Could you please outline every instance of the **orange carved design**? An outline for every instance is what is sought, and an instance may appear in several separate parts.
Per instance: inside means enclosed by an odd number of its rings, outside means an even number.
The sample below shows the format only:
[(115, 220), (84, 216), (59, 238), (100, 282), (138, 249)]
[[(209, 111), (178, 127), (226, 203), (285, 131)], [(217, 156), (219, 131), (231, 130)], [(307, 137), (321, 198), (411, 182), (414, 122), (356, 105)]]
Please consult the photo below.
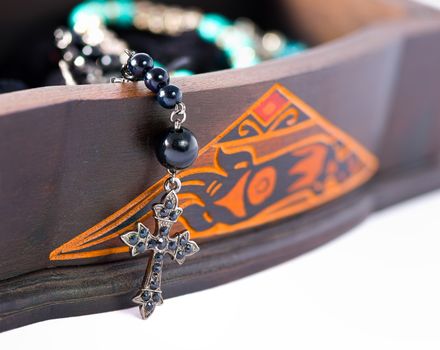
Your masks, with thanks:
[(263, 203), (267, 198), (271, 196), (275, 188), (276, 182), (276, 171), (273, 166), (269, 166), (262, 169), (256, 173), (254, 177), (250, 180), (248, 188), (248, 199), (250, 203), (255, 206)]
[[(378, 165), (377, 159), (371, 153), (349, 136), (329, 122), (299, 98), (277, 83), (231, 125), (202, 149), (194, 166), (180, 174), (183, 186), (179, 195), (181, 207), (186, 209), (176, 225), (176, 230), (189, 229), (193, 238), (209, 237), (254, 227), (299, 213), (330, 201), (362, 185), (376, 172)], [(138, 220), (151, 227), (153, 220), (150, 208), (160, 198), (164, 179), (161, 179), (132, 201), (116, 212), (89, 229), (81, 233), (52, 251), (49, 258), (53, 260), (64, 260), (96, 257), (127, 252), (127, 248), (121, 244), (118, 235), (133, 229)]]
[(225, 196), (214, 202), (215, 205), (223, 207), (227, 209), (234, 215), (237, 217), (246, 217), (246, 209), (245, 204), (243, 199), (244, 195), (245, 188), (248, 178), (250, 174), (250, 170), (243, 175), (235, 185)]

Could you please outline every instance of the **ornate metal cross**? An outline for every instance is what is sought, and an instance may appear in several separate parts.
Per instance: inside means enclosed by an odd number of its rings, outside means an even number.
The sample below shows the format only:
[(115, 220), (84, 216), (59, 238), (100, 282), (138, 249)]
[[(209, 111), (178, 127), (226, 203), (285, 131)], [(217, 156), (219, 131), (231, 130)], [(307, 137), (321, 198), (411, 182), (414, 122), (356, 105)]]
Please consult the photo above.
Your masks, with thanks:
[(123, 242), (131, 248), (131, 255), (135, 256), (147, 251), (152, 251), (152, 255), (149, 261), (143, 283), (141, 289), (137, 295), (132, 299), (134, 303), (139, 304), (140, 313), (143, 319), (147, 318), (154, 312), (156, 305), (162, 304), (163, 300), (162, 296), (161, 283), (163, 261), (165, 254), (168, 254), (181, 265), (187, 257), (199, 251), (199, 247), (195, 242), (190, 240), (189, 232), (186, 230), (178, 234), (174, 237), (170, 237), (171, 229), (176, 222), (183, 211), (178, 205), (178, 198), (175, 190), (169, 190), (163, 198), (161, 202), (153, 206), (154, 215), (156, 222), (155, 231), (153, 235), (142, 223), (138, 223), (137, 231), (131, 231), (120, 236)]

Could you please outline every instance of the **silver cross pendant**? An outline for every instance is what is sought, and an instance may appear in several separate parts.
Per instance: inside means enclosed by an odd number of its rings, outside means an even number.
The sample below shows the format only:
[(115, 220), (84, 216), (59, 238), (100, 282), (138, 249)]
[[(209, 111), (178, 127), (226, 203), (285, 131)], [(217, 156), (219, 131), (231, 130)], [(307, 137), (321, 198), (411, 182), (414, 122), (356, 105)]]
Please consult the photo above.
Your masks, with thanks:
[(143, 319), (148, 318), (154, 311), (156, 306), (162, 304), (163, 300), (161, 286), (163, 262), (165, 255), (168, 254), (181, 265), (184, 262), (186, 257), (194, 254), (199, 251), (199, 247), (195, 242), (190, 240), (190, 233), (186, 230), (173, 237), (170, 237), (172, 227), (176, 222), (184, 210), (178, 206), (178, 200), (177, 193), (181, 186), (176, 189), (171, 189), (166, 186), (167, 192), (160, 203), (154, 205), (153, 208), (156, 225), (153, 235), (142, 223), (138, 223), (137, 231), (128, 232), (120, 236), (123, 242), (131, 248), (131, 255), (135, 256), (144, 252), (151, 251), (152, 255), (149, 260), (143, 283), (141, 288), (137, 295), (131, 300), (139, 306), (140, 312)]

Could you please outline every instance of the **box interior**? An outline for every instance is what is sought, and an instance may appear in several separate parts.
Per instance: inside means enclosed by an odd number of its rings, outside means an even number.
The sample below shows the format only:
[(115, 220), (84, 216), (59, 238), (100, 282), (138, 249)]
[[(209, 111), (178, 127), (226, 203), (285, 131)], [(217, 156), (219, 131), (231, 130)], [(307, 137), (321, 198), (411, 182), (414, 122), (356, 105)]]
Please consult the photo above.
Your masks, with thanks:
[[(262, 30), (278, 30), (286, 34), (289, 38), (303, 41), (310, 47), (338, 38), (362, 27), (378, 21), (405, 16), (403, 2), (380, 0), (263, 0), (253, 2), (231, 0), (214, 0), (210, 1), (194, 0), (161, 1), (166, 4), (178, 4), (186, 7), (194, 6), (208, 12), (220, 13), (232, 19), (243, 17), (251, 18)], [(22, 81), (25, 88), (60, 84), (55, 80), (51, 81), (51, 74), (58, 69), (56, 54), (53, 42), (53, 30), (59, 26), (66, 25), (67, 16), (72, 7), (81, 2), (77, 0), (42, 0), (30, 3), (25, 0), (14, 0), (2, 4), (0, 15), (0, 37), (2, 44), (2, 50), (0, 54), (0, 79), (10, 79)], [(182, 38), (149, 38), (147, 45), (160, 55), (164, 54), (163, 47), (175, 48), (175, 51), (195, 50), (192, 54), (200, 57), (203, 71), (211, 71), (225, 68), (220, 59), (217, 63), (205, 56), (207, 50), (202, 46), (194, 45), (192, 36)], [(135, 49), (140, 46), (145, 46), (145, 42), (139, 41), (139, 34), (127, 33), (118, 33)]]

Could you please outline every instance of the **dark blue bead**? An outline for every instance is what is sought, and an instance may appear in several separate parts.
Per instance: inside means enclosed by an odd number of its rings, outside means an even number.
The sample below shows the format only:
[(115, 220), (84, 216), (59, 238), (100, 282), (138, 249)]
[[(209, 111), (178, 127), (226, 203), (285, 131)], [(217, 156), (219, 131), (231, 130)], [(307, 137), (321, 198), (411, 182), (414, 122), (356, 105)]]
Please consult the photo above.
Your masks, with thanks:
[(159, 273), (161, 269), (161, 264), (159, 263), (155, 263), (154, 265), (153, 263), (152, 271), (156, 273)]
[(143, 253), (145, 250), (145, 246), (144, 242), (139, 242), (136, 247), (137, 247), (138, 252)]
[(173, 212), (170, 212), (169, 216), (170, 220), (174, 221), (175, 220), (177, 219), (178, 215), (176, 211), (171, 211)]
[(138, 241), (138, 236), (135, 234), (131, 234), (133, 235), (130, 235), (129, 239), (129, 243), (132, 245), (135, 245)]
[(154, 256), (154, 258), (155, 260), (160, 262), (161, 261), (163, 260), (163, 254), (161, 253), (156, 253)]
[(161, 88), (158, 92), (157, 99), (160, 105), (165, 108), (170, 109), (174, 108), (176, 104), (182, 102), (182, 99), (183, 95), (181, 91), (177, 86), (173, 85), (168, 85), (166, 86)]
[(152, 68), (154, 63), (152, 57), (145, 53), (136, 53), (130, 57), (127, 63), (127, 67), (128, 71), (132, 74), (135, 80), (139, 80), (143, 79), (146, 73)]
[(180, 239), (180, 245), (182, 245), (182, 246), (186, 244), (187, 242), (188, 244), (188, 239), (184, 236), (183, 235)]
[(188, 244), (185, 245), (184, 249), (185, 253), (189, 254), (190, 253), (192, 252), (192, 245), (188, 243)]
[(168, 246), (169, 249), (171, 250), (175, 250), (177, 247), (177, 242), (175, 241), (169, 241)]
[(174, 206), (172, 201), (171, 200), (167, 200), (165, 203), (165, 208), (170, 209), (172, 209)]
[(150, 288), (152, 289), (156, 289), (158, 288), (158, 284), (157, 281), (151, 281), (150, 284)]
[(169, 227), (167, 226), (162, 226), (159, 231), (162, 236), (164, 236), (168, 235), (169, 231)]
[(143, 226), (139, 232), (139, 236), (142, 238), (146, 238), (148, 234), (148, 230), (145, 228)]
[(157, 293), (157, 292), (153, 294), (152, 298), (155, 303), (156, 303), (160, 302), (161, 298), (160, 293)]
[(156, 245), (156, 241), (152, 239), (148, 241), (148, 248), (151, 249), (155, 247)]
[(146, 291), (144, 291), (141, 296), (142, 300), (144, 301), (148, 301), (150, 298), (150, 292)]
[(168, 210), (167, 210), (164, 208), (163, 207), (160, 211), (160, 215), (163, 219), (164, 218), (168, 216)]
[(167, 240), (161, 237), (157, 239), (156, 243), (156, 247), (159, 249), (164, 249), (167, 245)]
[(198, 143), (196, 138), (191, 131), (183, 127), (177, 130), (173, 126), (164, 132), (158, 139), (156, 151), (156, 156), (161, 164), (170, 169), (178, 170), (187, 168), (195, 161), (198, 155)]
[(150, 302), (147, 302), (145, 308), (146, 306), (146, 310), (150, 312), (151, 311), (154, 309), (155, 305), (152, 301), (148, 301)]
[(185, 255), (184, 255), (183, 251), (178, 251), (176, 255), (176, 258), (180, 260), (180, 259), (184, 258)]
[(169, 84), (169, 76), (168, 72), (164, 69), (159, 67), (155, 67), (148, 71), (145, 76), (144, 81), (147, 88), (156, 93), (162, 88)]

